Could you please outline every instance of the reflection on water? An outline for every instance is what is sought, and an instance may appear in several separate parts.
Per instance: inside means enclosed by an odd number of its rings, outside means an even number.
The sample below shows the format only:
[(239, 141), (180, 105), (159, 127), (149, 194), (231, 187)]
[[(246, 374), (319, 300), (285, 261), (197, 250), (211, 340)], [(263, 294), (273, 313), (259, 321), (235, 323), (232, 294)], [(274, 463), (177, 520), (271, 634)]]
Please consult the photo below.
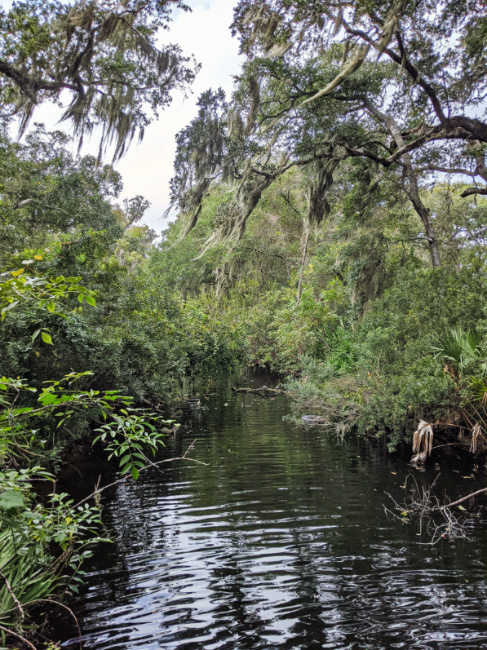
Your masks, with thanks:
[[(182, 463), (143, 473), (138, 482), (117, 486), (104, 511), (104, 522), (111, 531), (115, 544), (103, 546), (90, 564), (86, 587), (74, 607), (84, 633), (84, 649), (139, 649), (332, 648), (487, 648), (486, 574), (487, 536), (483, 521), (476, 524), (473, 542), (441, 543), (433, 547), (418, 544), (417, 529), (386, 519), (383, 508), (386, 490), (400, 500), (405, 477), (412, 469), (362, 441), (351, 440), (343, 446), (316, 429), (299, 430), (281, 419), (286, 410), (285, 398), (268, 398), (230, 393), (201, 401), (208, 409), (188, 411), (194, 427), (169, 443), (165, 454), (180, 455), (195, 437), (197, 441), (192, 456), (209, 465)], [(55, 632), (67, 647), (79, 647), (66, 620)], [(457, 477), (441, 466), (442, 489)], [(458, 489), (461, 495), (476, 488), (474, 480), (464, 480)], [(418, 481), (431, 481), (434, 476), (418, 473)], [(458, 493), (450, 486), (449, 497)]]

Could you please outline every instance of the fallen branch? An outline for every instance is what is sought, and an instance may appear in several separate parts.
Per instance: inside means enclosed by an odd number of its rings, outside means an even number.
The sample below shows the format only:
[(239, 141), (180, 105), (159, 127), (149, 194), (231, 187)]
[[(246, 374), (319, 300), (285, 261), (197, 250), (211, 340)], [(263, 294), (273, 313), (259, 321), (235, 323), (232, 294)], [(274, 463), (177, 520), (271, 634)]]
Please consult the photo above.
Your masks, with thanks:
[(162, 409), (160, 404), (156, 405), (155, 406), (152, 402), (145, 398), (142, 399), (142, 400), (144, 404), (148, 405), (151, 408), (157, 411), (162, 412), (163, 412), (163, 409)]
[(487, 488), (483, 488), (465, 496), (458, 500), (440, 507), (440, 511), (441, 510), (455, 506), (473, 497), (483, 493), (487, 492)]
[[(452, 513), (451, 506), (465, 499), (441, 507), (439, 500), (432, 491), (439, 475), (429, 487), (420, 488), (414, 476), (414, 487), (406, 497), (403, 503), (399, 504), (390, 494), (386, 493), (393, 502), (395, 510), (400, 512), (401, 517), (384, 505), (385, 515), (390, 516), (404, 524), (416, 521), (419, 527), (419, 535), (422, 535), (424, 529), (431, 539), (427, 542), (417, 542), (418, 544), (434, 546), (442, 540), (446, 538), (450, 540), (461, 539), (468, 539), (468, 526), (474, 515), (468, 514), (457, 516)], [(408, 476), (405, 480), (404, 489), (407, 485)]]
[[(183, 456), (166, 459), (152, 463), (152, 462), (138, 470), (139, 474), (147, 469), (151, 467), (155, 467), (162, 464), (177, 461), (186, 460), (207, 466), (210, 464), (188, 457), (187, 455), (194, 447), (196, 440), (196, 438), (189, 446)], [(94, 491), (75, 505), (75, 508), (81, 505), (95, 496), (100, 494), (107, 489), (123, 482), (130, 478), (130, 474), (127, 475), (101, 488), (98, 487), (101, 477), (99, 477), (97, 485)]]
[(1, 625), (0, 624), (0, 629), (9, 635), (11, 635), (19, 639), (29, 647), (33, 649), (34, 650), (36, 650), (35, 646), (31, 643), (24, 637)]
[(282, 394), (286, 394), (284, 390), (278, 389), (273, 389), (265, 386), (258, 388), (250, 388), (244, 387), (238, 388), (232, 387), (232, 391), (239, 393), (255, 393), (259, 394), (263, 392), (269, 392), (278, 395)]

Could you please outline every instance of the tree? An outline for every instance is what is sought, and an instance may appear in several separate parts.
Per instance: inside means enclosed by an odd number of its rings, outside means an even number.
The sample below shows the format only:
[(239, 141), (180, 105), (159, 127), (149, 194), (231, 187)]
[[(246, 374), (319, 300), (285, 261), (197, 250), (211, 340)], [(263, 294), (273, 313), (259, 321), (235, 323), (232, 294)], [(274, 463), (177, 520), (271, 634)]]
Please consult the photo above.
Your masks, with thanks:
[(89, 235), (90, 231), (98, 231), (104, 240), (104, 249), (122, 235), (124, 223), (118, 218), (111, 201), (117, 198), (122, 188), (121, 176), (107, 165), (99, 165), (93, 156), (75, 157), (65, 148), (71, 139), (62, 132), (47, 133), (43, 127), (38, 125), (27, 137), (24, 144), (12, 143), (5, 135), (0, 141), (0, 265), (5, 266), (24, 249), (38, 249), (55, 245), (58, 240), (65, 241), (72, 255), (82, 237), (94, 247), (96, 238)]
[[(254, 0), (241, 0), (236, 7), (234, 29), (241, 37), (242, 50), (251, 56), (260, 53), (270, 56), (278, 56), (293, 48), (296, 57), (304, 52), (317, 52), (337, 41), (343, 41), (347, 48), (339, 70), (334, 78), (307, 100), (312, 101), (333, 91), (368, 60), (386, 58), (394, 64), (397, 76), (396, 93), (390, 100), (402, 99), (398, 107), (415, 117), (416, 125), (406, 133), (405, 151), (412, 151), (431, 141), (442, 140), (459, 140), (487, 142), (487, 123), (481, 120), (471, 114), (480, 104), (486, 89), (487, 74), (485, 48), (487, 29), (485, 6), (482, 2), (459, 2), (455, 0), (413, 2), (409, 0), (383, 1), (350, 0), (343, 2), (328, 0), (269, 0), (265, 2)], [(403, 154), (398, 147), (386, 160), (391, 163)]]
[[(422, 198), (422, 179), (432, 173), (462, 173), (487, 179), (483, 158), (487, 134), (487, 125), (478, 117), (485, 90), (485, 70), (482, 66), (485, 16), (481, 5), (461, 6), (457, 3), (361, 2), (282, 0), (242, 0), (236, 7), (234, 29), (248, 58), (229, 107), (221, 109), (218, 129), (213, 118), (212, 129), (219, 134), (218, 156), (208, 166), (206, 157), (198, 155), (198, 175), (189, 172), (194, 159), (187, 157), (183, 184), (174, 183), (174, 199), (191, 214), (190, 229), (198, 217), (198, 204), (213, 180), (237, 182), (237, 206), (218, 230), (222, 237), (242, 232), (255, 200), (269, 184), (293, 165), (305, 168), (308, 181), (308, 226), (319, 225), (328, 210), (326, 195), (331, 187), (334, 170), (346, 158), (364, 158), (369, 182), (364, 196), (371, 196), (380, 182), (392, 183), (405, 192), (424, 227), (424, 240), (429, 248), (432, 266), (440, 267), (440, 253), (432, 217)], [(200, 151), (204, 139), (207, 151), (212, 137), (201, 114), (192, 125), (192, 150)], [(467, 187), (462, 196), (487, 192), (487, 188)], [(242, 204), (245, 194), (254, 198)]]
[(179, 47), (172, 45), (159, 49), (155, 45), (158, 30), (168, 28), (171, 11), (176, 8), (188, 10), (181, 0), (131, 0), (121, 3), (114, 0), (69, 4), (56, 0), (49, 2), (27, 0), (14, 4), (10, 11), (0, 10), (0, 102), (4, 119), (14, 116), (20, 117), (20, 132), (24, 131), (36, 106), (45, 101), (61, 102), (67, 97), (70, 101), (61, 118), (70, 122), (81, 144), (84, 134), (92, 132), (95, 127), (101, 127), (100, 157), (110, 143), (114, 141), (114, 159), (120, 158), (135, 134), (141, 139), (151, 119), (147, 112), (147, 106), (155, 113), (170, 104), (173, 89), (184, 89), (193, 79), (198, 67), (192, 59), (183, 56)]

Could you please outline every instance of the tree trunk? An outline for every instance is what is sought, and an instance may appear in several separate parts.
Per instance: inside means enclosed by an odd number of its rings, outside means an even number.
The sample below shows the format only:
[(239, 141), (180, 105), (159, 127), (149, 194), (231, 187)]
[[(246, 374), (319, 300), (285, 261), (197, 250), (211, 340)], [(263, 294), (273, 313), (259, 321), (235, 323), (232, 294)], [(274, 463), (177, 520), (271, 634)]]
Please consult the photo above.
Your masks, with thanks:
[(301, 265), (298, 286), (297, 296), (296, 303), (299, 304), (301, 300), (302, 295), (303, 279), (305, 267), (307, 259), (308, 247), (309, 243), (310, 229), (309, 224), (305, 223), (303, 236), (302, 255)]
[[(417, 213), (420, 217), (424, 225), (433, 268), (439, 268), (441, 265), (439, 250), (435, 231), (430, 219), (430, 212), (423, 203), (420, 198), (418, 192), (417, 194), (418, 201), (417, 202), (411, 197), (413, 205)], [(413, 172), (415, 177), (414, 170)], [(411, 180), (410, 185), (411, 187)]]
[[(420, 218), (424, 226), (433, 268), (439, 268), (441, 263), (437, 239), (433, 225), (430, 219), (430, 211), (424, 204), (421, 199), (418, 185), (417, 176), (414, 170), (410, 154), (405, 152), (401, 158), (405, 168), (409, 183), (409, 192), (407, 192), (415, 210)], [(383, 113), (367, 100), (365, 102), (365, 107), (386, 125), (396, 144), (399, 149), (405, 148), (405, 143), (398, 125), (392, 117)]]
[[(424, 204), (421, 199), (417, 180), (417, 176), (414, 170), (410, 154), (405, 152), (402, 157), (409, 182), (409, 196), (414, 208), (424, 225), (433, 268), (439, 268), (441, 263), (436, 235), (433, 225), (430, 219), (430, 211)], [(389, 128), (398, 147), (402, 148), (405, 144), (399, 129), (395, 122), (389, 117)]]

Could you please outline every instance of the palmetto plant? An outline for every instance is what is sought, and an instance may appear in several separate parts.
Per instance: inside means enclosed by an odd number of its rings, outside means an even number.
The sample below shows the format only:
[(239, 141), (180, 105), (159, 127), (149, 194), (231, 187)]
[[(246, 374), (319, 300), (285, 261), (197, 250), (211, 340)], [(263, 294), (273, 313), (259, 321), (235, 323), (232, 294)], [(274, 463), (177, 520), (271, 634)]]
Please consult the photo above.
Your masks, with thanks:
[(456, 379), (461, 379), (467, 364), (480, 356), (480, 352), (481, 336), (476, 332), (469, 330), (465, 331), (460, 327), (449, 329), (440, 340), (438, 345), (433, 347), (436, 356), (444, 361), (447, 368), (453, 374)]
[(19, 528), (9, 527), (0, 534), (0, 571), (3, 583), (0, 589), (0, 624), (9, 625), (20, 618), (25, 618), (24, 608), (37, 600), (50, 596), (57, 581), (57, 577), (53, 575), (47, 562), (44, 566), (40, 564), (38, 555), (31, 542)]

